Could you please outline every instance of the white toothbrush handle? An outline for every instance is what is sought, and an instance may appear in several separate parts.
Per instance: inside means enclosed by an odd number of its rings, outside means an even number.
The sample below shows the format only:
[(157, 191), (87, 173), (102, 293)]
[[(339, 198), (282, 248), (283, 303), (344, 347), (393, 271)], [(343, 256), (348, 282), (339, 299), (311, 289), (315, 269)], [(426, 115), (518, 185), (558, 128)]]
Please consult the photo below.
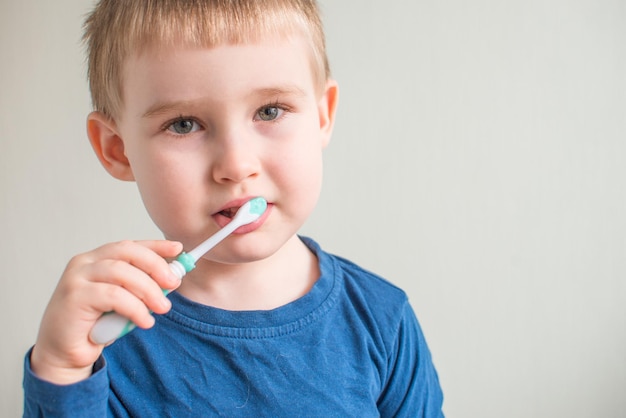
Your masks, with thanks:
[[(111, 311), (104, 314), (97, 320), (90, 333), (90, 337), (91, 341), (97, 344), (106, 344), (125, 335), (134, 329), (136, 325), (125, 317), (115, 312)], [(169, 263), (170, 268), (175, 275), (181, 279), (186, 273), (185, 268), (179, 261), (175, 260)], [(162, 291), (166, 295), (170, 292), (167, 290)]]
[(106, 344), (126, 334), (135, 328), (135, 324), (131, 321), (115, 312), (111, 311), (104, 314), (98, 319), (91, 331), (90, 335), (90, 339), (93, 343), (100, 344)]

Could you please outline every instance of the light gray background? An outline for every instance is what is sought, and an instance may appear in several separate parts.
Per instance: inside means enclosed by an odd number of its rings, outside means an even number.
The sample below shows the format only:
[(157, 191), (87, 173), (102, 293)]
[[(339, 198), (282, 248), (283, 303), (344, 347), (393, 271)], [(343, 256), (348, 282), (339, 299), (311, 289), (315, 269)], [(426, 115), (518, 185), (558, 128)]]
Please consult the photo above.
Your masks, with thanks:
[[(318, 239), (327, 248), (385, 276), (408, 292), (428, 339), (446, 396), (445, 411), (449, 417), (626, 417), (626, 140), (626, 2), (622, 0), (432, 1), (412, 0), (324, 0), (323, 4), (331, 63), (342, 90), (335, 135), (326, 153), (326, 180), (318, 210), (302, 232)], [(0, 308), (4, 329), (1, 336), (0, 415), (20, 416), (22, 408), (21, 382), (23, 354), (34, 341), (42, 311), (69, 257), (112, 240), (161, 237), (144, 212), (134, 185), (113, 180), (100, 167), (87, 142), (84, 125), (90, 106), (80, 39), (82, 19), (91, 2), (80, 0), (0, 1), (0, 256), (2, 261)]]

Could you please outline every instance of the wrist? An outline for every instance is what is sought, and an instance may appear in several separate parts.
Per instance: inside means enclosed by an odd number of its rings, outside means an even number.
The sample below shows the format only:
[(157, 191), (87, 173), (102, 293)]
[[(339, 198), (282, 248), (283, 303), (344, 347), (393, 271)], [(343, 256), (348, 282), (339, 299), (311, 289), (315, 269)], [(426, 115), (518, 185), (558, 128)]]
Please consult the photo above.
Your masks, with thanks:
[(58, 385), (67, 385), (79, 382), (88, 378), (93, 374), (93, 364), (82, 367), (67, 367), (59, 365), (54, 361), (50, 359), (43, 353), (35, 345), (32, 350), (30, 356), (30, 366), (32, 373), (42, 380)]

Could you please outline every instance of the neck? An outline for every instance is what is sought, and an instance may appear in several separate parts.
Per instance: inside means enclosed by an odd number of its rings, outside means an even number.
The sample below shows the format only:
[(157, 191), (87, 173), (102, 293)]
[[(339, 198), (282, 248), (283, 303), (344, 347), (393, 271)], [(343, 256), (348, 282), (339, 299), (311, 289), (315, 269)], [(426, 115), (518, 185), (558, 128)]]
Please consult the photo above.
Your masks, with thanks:
[(320, 274), (317, 258), (301, 241), (298, 237), (294, 236), (276, 253), (265, 259), (249, 263), (232, 265), (212, 263), (203, 260), (197, 263), (197, 268), (185, 277), (177, 292), (193, 301), (209, 306), (232, 311), (255, 310), (270, 310), (287, 304), (305, 295), (315, 283)]

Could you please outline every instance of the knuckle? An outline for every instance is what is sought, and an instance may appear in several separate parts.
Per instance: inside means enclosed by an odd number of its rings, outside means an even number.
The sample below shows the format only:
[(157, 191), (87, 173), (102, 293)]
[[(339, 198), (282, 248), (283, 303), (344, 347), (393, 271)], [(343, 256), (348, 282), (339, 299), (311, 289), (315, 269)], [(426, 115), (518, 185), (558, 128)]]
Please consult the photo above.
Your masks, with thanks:
[(116, 246), (120, 248), (122, 250), (129, 250), (135, 246), (136, 244), (134, 241), (130, 240), (121, 240), (116, 243)]
[(69, 261), (67, 265), (67, 269), (73, 269), (86, 264), (90, 262), (90, 257), (88, 253), (83, 253), (75, 255), (69, 260)]
[(118, 270), (123, 269), (128, 263), (124, 261), (117, 259), (106, 259), (101, 261), (98, 263), (108, 269), (117, 271)]
[(125, 292), (123, 288), (119, 286), (107, 286), (105, 292), (106, 292), (106, 296), (112, 300), (118, 300), (123, 298)]

